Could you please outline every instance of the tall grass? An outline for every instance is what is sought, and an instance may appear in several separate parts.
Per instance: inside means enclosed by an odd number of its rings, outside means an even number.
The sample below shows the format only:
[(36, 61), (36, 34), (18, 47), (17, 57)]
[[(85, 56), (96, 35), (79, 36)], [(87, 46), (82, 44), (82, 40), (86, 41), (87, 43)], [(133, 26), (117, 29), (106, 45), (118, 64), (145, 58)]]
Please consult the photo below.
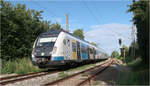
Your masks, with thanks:
[(132, 72), (134, 71), (128, 72), (121, 72), (119, 76), (120, 76), (117, 82), (118, 85), (148, 85), (149, 83), (149, 75), (148, 77), (149, 73), (148, 75), (149, 71), (148, 70), (145, 70), (141, 71), (136, 71)]
[(142, 62), (143, 61), (139, 58), (138, 58), (135, 60), (131, 61), (131, 59), (128, 63), (127, 61), (127, 66), (131, 68), (133, 70), (126, 72), (127, 71), (121, 72), (120, 72), (118, 81), (117, 82), (118, 85), (148, 85), (149, 83), (149, 69), (145, 69), (145, 67), (143, 67)]
[(38, 72), (43, 70), (41, 69), (40, 69), (37, 67), (33, 65), (32, 64), (29, 58), (22, 58), (24, 59), (19, 59), (6, 61), (2, 61), (2, 66), (1, 73), (4, 74), (16, 73), (17, 74), (24, 74), (34, 72)]

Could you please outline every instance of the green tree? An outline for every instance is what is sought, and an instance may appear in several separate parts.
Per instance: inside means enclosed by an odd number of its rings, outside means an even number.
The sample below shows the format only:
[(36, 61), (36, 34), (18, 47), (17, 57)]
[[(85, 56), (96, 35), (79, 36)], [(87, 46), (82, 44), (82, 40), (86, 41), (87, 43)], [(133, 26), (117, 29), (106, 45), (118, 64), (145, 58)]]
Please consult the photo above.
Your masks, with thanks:
[(91, 42), (91, 44), (97, 47), (99, 45), (97, 43), (93, 42)]
[(111, 57), (115, 58), (119, 58), (120, 56), (118, 52), (117, 51), (113, 51), (111, 55)]
[(106, 57), (108, 57), (110, 56), (106, 53), (104, 53), (105, 58)]
[(49, 30), (49, 24), (50, 22), (42, 20), (42, 16), (41, 15), (42, 11), (37, 11), (29, 9), (28, 8), (27, 10), (25, 5), (17, 4), (15, 5), (17, 6), (13, 6), (10, 2), (1, 0), (0, 3), (0, 7), (1, 13), (0, 11), (1, 19), (1, 23), (0, 21), (1, 29), (1, 35), (0, 33), (1, 39), (1, 45), (0, 43), (1, 49), (1, 55), (2, 59), (8, 60), (10, 59), (19, 58), (28, 57), (30, 56), (33, 44), (34, 41), (39, 34), (46, 31), (48, 28)]
[(147, 65), (148, 68), (149, 62), (149, 5), (148, 3), (150, 2), (142, 0), (137, 0), (139, 1), (134, 1), (132, 5), (130, 5), (130, 7), (128, 11), (129, 12), (133, 12), (134, 17), (133, 18), (134, 24), (136, 25), (137, 29), (137, 40), (139, 47), (139, 52), (143, 62), (143, 64)]
[[(125, 45), (123, 45), (122, 48), (125, 48), (125, 56), (126, 58), (129, 54), (129, 50), (127, 46)], [(121, 56), (123, 56), (123, 52), (121, 52)]]
[[(139, 57), (140, 56), (139, 51), (139, 46), (137, 42), (135, 42), (135, 46), (133, 42), (132, 42), (129, 47), (128, 55), (131, 57), (132, 55), (133, 46), (134, 46), (135, 52), (135, 57)], [(134, 57), (134, 59), (135, 59), (135, 58)]]
[(84, 36), (83, 29), (76, 29), (73, 33), (74, 35), (80, 37), (82, 39), (84, 39)]
[(59, 25), (57, 21), (56, 23), (51, 25), (50, 28), (51, 29), (63, 29), (60, 24)]

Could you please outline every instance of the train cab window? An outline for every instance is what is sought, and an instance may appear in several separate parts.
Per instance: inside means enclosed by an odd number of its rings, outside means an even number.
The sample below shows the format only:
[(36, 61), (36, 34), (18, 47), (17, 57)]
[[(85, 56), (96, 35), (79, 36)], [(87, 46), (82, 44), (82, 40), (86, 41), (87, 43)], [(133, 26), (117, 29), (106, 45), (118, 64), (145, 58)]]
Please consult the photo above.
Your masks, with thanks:
[(66, 44), (66, 40), (64, 38), (63, 43), (65, 46)]
[(37, 42), (36, 45), (36, 47), (43, 47), (44, 46), (53, 47), (55, 43), (56, 39), (56, 37), (40, 37)]

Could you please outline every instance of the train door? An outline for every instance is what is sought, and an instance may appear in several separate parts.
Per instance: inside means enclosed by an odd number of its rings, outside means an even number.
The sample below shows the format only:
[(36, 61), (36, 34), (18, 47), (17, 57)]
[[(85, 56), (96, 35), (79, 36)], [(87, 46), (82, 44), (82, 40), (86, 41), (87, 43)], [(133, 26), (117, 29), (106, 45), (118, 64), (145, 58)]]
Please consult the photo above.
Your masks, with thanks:
[(87, 47), (87, 54), (89, 60), (90, 58), (90, 49), (91, 48)]
[(93, 56), (93, 50), (94, 49), (90, 48), (90, 59), (91, 59), (95, 58)]
[(95, 58), (96, 53), (94, 47), (93, 49), (93, 56), (94, 60)]
[(77, 41), (77, 54), (78, 60), (81, 60), (81, 53), (80, 50), (81, 52), (80, 46), (80, 42)]

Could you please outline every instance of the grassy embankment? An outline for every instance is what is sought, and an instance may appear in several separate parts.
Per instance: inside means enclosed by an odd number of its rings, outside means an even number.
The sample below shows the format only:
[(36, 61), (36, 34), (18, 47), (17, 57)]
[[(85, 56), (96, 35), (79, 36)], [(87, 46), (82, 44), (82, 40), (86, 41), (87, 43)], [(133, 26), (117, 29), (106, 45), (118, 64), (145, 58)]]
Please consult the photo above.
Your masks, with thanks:
[[(93, 63), (84, 65), (74, 68), (72, 68), (66, 71), (67, 72), (80, 71), (85, 70), (87, 68), (92, 67), (96, 65), (96, 63), (94, 64)], [(64, 72), (60, 72), (59, 75), (60, 78), (63, 78), (69, 76), (68, 74)]]
[(142, 66), (142, 60), (139, 58), (138, 58), (135, 60), (131, 59), (133, 58), (128, 58), (124, 61), (126, 62), (126, 66), (130, 67), (131, 69), (131, 71), (127, 72), (126, 71), (122, 72), (120, 72), (119, 78), (117, 82), (118, 85), (148, 85), (149, 83), (149, 69), (145, 68), (143, 64)]
[(1, 74), (9, 74), (13, 73), (18, 74), (24, 74), (34, 72), (39, 72), (43, 70), (41, 69), (40, 69), (37, 67), (33, 65), (32, 64), (29, 58), (24, 58), (22, 59), (18, 59), (11, 61), (12, 60), (8, 61), (2, 61), (2, 65)]

